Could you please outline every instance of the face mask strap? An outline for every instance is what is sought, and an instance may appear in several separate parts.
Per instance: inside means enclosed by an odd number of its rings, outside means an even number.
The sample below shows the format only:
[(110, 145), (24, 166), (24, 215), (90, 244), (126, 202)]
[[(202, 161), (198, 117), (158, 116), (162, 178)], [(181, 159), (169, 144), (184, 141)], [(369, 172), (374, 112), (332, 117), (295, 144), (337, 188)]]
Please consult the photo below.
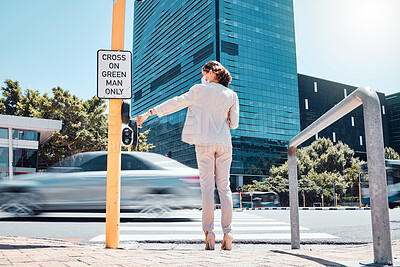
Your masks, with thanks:
[(202, 84), (206, 84), (210, 82), (206, 79), (205, 75), (204, 77), (203, 75), (201, 80)]

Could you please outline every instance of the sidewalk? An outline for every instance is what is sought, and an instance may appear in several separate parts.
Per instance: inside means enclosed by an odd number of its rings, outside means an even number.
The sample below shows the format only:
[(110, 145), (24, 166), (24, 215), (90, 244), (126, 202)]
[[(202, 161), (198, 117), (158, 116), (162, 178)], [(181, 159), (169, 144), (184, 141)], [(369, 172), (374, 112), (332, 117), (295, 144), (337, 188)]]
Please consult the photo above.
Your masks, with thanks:
[[(105, 249), (104, 246), (82, 244), (70, 241), (19, 237), (0, 237), (0, 266), (55, 266), (163, 266), (167, 265), (174, 266), (359, 266), (360, 261), (369, 263), (373, 262), (372, 245), (355, 246), (351, 247), (328, 249), (310, 249), (292, 250), (288, 249), (274, 250), (242, 250), (220, 251), (217, 243), (215, 251), (207, 251), (195, 249), (169, 250), (138, 249), (134, 250), (112, 249)], [(394, 263), (398, 266), (400, 255), (400, 242), (394, 242), (392, 247)]]

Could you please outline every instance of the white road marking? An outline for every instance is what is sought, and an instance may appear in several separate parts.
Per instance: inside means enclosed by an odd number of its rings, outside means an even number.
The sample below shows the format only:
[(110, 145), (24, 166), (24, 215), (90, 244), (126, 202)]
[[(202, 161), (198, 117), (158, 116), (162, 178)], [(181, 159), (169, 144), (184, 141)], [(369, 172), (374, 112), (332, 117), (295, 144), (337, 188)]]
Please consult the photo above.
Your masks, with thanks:
[[(120, 231), (144, 231), (148, 232), (155, 231), (168, 231), (187, 232), (191, 232), (202, 231), (201, 224), (197, 225), (199, 226), (193, 227), (191, 226), (183, 228), (180, 226), (168, 226), (166, 225), (165, 227), (159, 226), (140, 227), (134, 226), (124, 227), (120, 227)], [(249, 231), (253, 230), (260, 231), (290, 231), (290, 226), (268, 226), (246, 227), (237, 227), (235, 226), (231, 228), (233, 228), (235, 233), (239, 231)], [(308, 230), (310, 229), (304, 227), (300, 227), (300, 230)], [(219, 226), (214, 226), (214, 231), (218, 231)]]
[[(178, 222), (149, 222), (125, 223), (120, 226), (120, 241), (146, 241), (144, 240), (154, 241), (161, 240), (159, 241), (195, 240), (204, 240), (204, 234), (202, 231), (201, 214), (200, 212), (195, 215), (191, 213), (189, 217), (196, 221)], [(291, 240), (290, 227), (290, 223), (278, 221), (274, 219), (268, 219), (261, 216), (253, 215), (246, 213), (234, 213), (232, 226), (235, 240)], [(340, 237), (324, 233), (320, 233), (300, 232), (300, 239), (336, 239)], [(214, 219), (215, 223), (214, 228), (217, 240), (221, 240), (223, 236), (220, 220), (220, 214), (216, 213)], [(105, 234), (101, 234), (89, 240), (91, 242), (105, 242)], [(308, 231), (311, 229), (304, 227), (299, 228), (303, 231)], [(277, 231), (285, 231), (280, 233)]]

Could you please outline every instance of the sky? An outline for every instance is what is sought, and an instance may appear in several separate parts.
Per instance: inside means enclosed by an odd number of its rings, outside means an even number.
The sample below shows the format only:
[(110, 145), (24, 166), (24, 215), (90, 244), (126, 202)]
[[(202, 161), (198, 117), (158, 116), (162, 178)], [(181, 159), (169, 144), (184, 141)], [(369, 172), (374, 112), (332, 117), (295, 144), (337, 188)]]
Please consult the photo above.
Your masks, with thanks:
[[(0, 19), (0, 83), (2, 87), (6, 78), (19, 81), (22, 89), (37, 89), (42, 93), (51, 92), (52, 88), (58, 86), (85, 100), (97, 94), (97, 49), (111, 49), (112, 10), (113, 0), (15, 0), (11, 1), (1, 0), (0, 5), (1, 14)], [(400, 11), (400, 0), (294, 0), (297, 59), (299, 73), (354, 86), (368, 86), (377, 91), (389, 94), (400, 92), (400, 26), (398, 15)], [(133, 14), (133, 0), (126, 0), (125, 50), (132, 50)]]

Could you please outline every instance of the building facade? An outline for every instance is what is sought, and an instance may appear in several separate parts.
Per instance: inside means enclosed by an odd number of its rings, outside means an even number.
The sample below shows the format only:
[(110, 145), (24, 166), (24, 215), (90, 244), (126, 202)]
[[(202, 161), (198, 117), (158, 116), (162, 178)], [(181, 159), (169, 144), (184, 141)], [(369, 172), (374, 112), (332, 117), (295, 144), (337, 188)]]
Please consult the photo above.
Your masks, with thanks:
[[(358, 88), (357, 87), (317, 78), (301, 74), (298, 74), (300, 113), (300, 119), (301, 131), (307, 127), (346, 97)], [(302, 144), (303, 147), (309, 145), (317, 139), (323, 137), (328, 138), (335, 143), (341, 141), (346, 144), (355, 151), (356, 155), (366, 161), (365, 131), (362, 105), (348, 114), (320, 132), (316, 136), (311, 138)], [(389, 145), (389, 136), (386, 107), (385, 94), (377, 92), (381, 105), (384, 140), (385, 147)]]
[(7, 115), (0, 115), (0, 180), (12, 179), (14, 175), (30, 173), (36, 172), (38, 167), (38, 152), (39, 144), (44, 142), (51, 136), (53, 132), (61, 130), (62, 122), (58, 120), (53, 120), (32, 118)]
[[(242, 0), (167, 1), (155, 0), (135, 3), (133, 47), (133, 82), (132, 115), (136, 116), (162, 102), (187, 91), (192, 86), (201, 80), (201, 67), (209, 60), (219, 60), (231, 73), (233, 79), (230, 88), (238, 93), (240, 104), (240, 121), (238, 130), (232, 131), (233, 155), (231, 184), (233, 188), (244, 183), (251, 182), (254, 174), (267, 174), (272, 164), (280, 164), (286, 160), (288, 141), (300, 131), (299, 103), (296, 60), (293, 6), (292, 0), (268, 0), (264, 1)], [(197, 167), (194, 146), (181, 142), (181, 134), (186, 114), (186, 109), (161, 118), (151, 117), (144, 125), (144, 129), (151, 129), (148, 141), (156, 146), (153, 152), (167, 155), (189, 166)]]
[(387, 116), (388, 125), (390, 134), (389, 135), (389, 139), (390, 145), (396, 152), (400, 153), (400, 93), (390, 95), (386, 96)]

